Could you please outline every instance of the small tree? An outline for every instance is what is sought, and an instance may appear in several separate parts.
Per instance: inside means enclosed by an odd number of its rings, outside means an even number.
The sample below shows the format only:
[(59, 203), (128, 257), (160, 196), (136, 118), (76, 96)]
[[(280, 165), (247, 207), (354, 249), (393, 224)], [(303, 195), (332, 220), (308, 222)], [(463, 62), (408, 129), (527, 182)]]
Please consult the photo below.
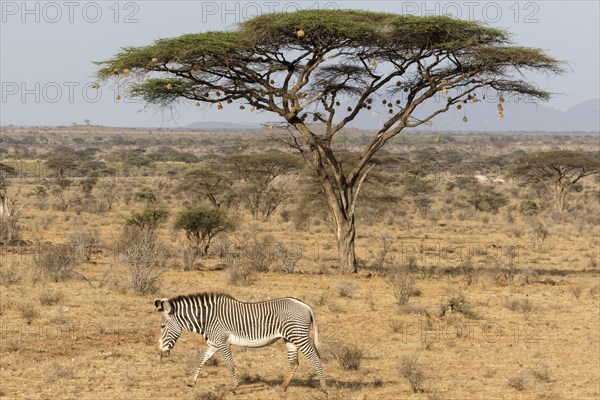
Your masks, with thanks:
[(196, 250), (202, 255), (206, 255), (212, 240), (216, 235), (222, 232), (232, 230), (234, 226), (233, 222), (229, 218), (224, 210), (213, 208), (198, 207), (187, 209), (179, 213), (174, 224), (174, 228), (184, 230), (192, 250)]
[(156, 195), (152, 189), (148, 187), (143, 187), (134, 194), (134, 198), (138, 201), (142, 201), (147, 203), (149, 205), (156, 204), (158, 203), (158, 199)]
[(297, 158), (285, 153), (266, 153), (268, 154), (246, 155), (238, 155), (227, 157), (224, 162), (230, 165), (237, 178), (243, 181), (244, 185), (243, 191), (246, 203), (254, 219), (258, 219), (262, 215), (264, 219), (268, 219), (287, 195), (282, 189), (274, 187), (273, 183), (276, 178), (289, 172), (299, 167), (299, 161)]
[(208, 166), (204, 166), (187, 171), (184, 175), (183, 179), (178, 186), (177, 190), (183, 191), (193, 196), (208, 199), (212, 206), (216, 208), (220, 207), (231, 187), (231, 181), (227, 175), (219, 173)]
[(566, 201), (567, 195), (579, 187), (579, 183), (583, 178), (595, 174), (600, 173), (600, 160), (580, 153), (564, 150), (553, 150), (555, 151), (539, 152), (517, 159), (509, 171), (509, 176), (522, 180), (526, 183), (531, 184), (542, 184), (553, 196), (557, 210), (561, 212), (565, 211), (567, 206)]
[(126, 224), (128, 225), (137, 227), (151, 234), (168, 218), (168, 211), (161, 206), (156, 204), (146, 206), (141, 212), (135, 212), (126, 220)]
[(476, 183), (470, 185), (466, 188), (467, 196), (467, 202), (473, 206), (474, 206), (477, 211), (491, 212), (496, 213), (498, 209), (508, 203), (508, 199), (501, 193), (496, 191), (493, 187)]
[(19, 208), (17, 205), (17, 199), (19, 191), (14, 195), (11, 195), (8, 190), (9, 186), (9, 182), (0, 171), (0, 242), (7, 244), (15, 242), (18, 238), (18, 221), (19, 215), (25, 205), (23, 203)]

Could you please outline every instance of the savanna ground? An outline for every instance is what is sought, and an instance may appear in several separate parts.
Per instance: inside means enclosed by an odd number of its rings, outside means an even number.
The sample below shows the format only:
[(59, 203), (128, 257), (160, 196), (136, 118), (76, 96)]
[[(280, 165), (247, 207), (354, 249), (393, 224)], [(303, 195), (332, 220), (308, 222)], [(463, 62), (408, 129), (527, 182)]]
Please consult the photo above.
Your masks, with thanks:
[[(2, 163), (17, 168), (7, 179), (16, 207), (24, 206), (18, 216), (18, 239), (3, 245), (0, 261), (0, 395), (9, 398), (219, 399), (224, 398), (273, 399), (373, 399), (520, 398), (551, 399), (598, 398), (600, 394), (600, 367), (599, 182), (594, 176), (584, 180), (581, 190), (570, 195), (568, 212), (555, 212), (552, 200), (541, 190), (509, 182), (479, 182), (507, 200), (478, 211), (472, 201), (473, 175), (500, 176), (516, 156), (534, 151), (558, 148), (597, 152), (598, 135), (440, 135), (422, 134), (405, 136), (391, 143), (385, 156), (402, 162), (403, 168), (382, 161), (379, 176), (365, 186), (358, 218), (357, 253), (361, 264), (357, 275), (342, 275), (336, 269), (337, 252), (328, 217), (301, 171), (289, 172), (273, 180), (273, 188), (285, 198), (268, 219), (262, 212), (256, 220), (248, 210), (249, 182), (234, 181), (226, 204), (221, 206), (235, 220), (236, 229), (217, 235), (208, 254), (184, 268), (185, 235), (173, 229), (173, 220), (180, 209), (199, 200), (192, 194), (176, 190), (185, 170), (199, 163), (228, 155), (288, 151), (264, 140), (265, 134), (121, 131), (91, 126), (49, 129), (3, 129)], [(240, 384), (236, 396), (226, 391), (232, 385), (221, 357), (203, 369), (194, 390), (186, 386), (204, 346), (201, 335), (184, 332), (169, 358), (160, 360), (157, 345), (160, 315), (154, 310), (153, 299), (202, 291), (223, 291), (245, 302), (292, 295), (310, 304), (319, 324), (320, 350), (329, 387), (327, 394), (320, 392), (313, 367), (300, 355), (300, 366), (286, 394), (275, 391), (287, 369), (283, 342), (259, 349), (232, 348)], [(158, 278), (156, 290), (132, 291), (131, 266), (123, 257), (122, 240), (128, 217), (147, 206), (150, 196), (170, 213), (155, 232), (163, 250), (158, 259), (166, 271)], [(72, 183), (60, 188), (44, 161), (66, 149), (98, 148), (86, 155), (116, 173), (98, 178), (87, 193), (82, 193), (85, 172), (65, 174)], [(75, 252), (84, 241), (86, 256), (51, 258), (52, 244), (64, 244)], [(75, 273), (51, 275), (50, 262), (69, 263)], [(362, 142), (360, 132), (351, 132), (342, 144), (350, 151)], [(185, 154), (186, 161), (159, 160), (151, 154)], [(128, 161), (132, 154), (147, 156), (152, 162)], [(463, 169), (439, 168), (440, 159)], [(80, 159), (66, 168), (74, 172), (84, 162)]]

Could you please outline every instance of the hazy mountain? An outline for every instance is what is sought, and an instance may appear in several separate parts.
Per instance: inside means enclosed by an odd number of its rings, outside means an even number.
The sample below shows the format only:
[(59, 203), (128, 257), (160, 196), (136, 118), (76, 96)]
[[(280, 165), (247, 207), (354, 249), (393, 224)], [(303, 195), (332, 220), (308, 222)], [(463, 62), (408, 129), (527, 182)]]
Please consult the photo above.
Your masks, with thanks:
[[(600, 132), (600, 98), (583, 102), (566, 111), (560, 111), (544, 105), (524, 102), (513, 102), (507, 101), (504, 105), (504, 119), (497, 118), (497, 102), (484, 100), (474, 104), (463, 104), (461, 110), (452, 109), (435, 117), (429, 125), (417, 127), (418, 130), (443, 131), (514, 131), (532, 131), (555, 132), (583, 131)], [(381, 126), (388, 116), (388, 108), (382, 104), (378, 104), (371, 111), (363, 110), (349, 126), (355, 128), (369, 130), (374, 130)], [(218, 130), (253, 130), (262, 129), (261, 125), (250, 125), (221, 121), (202, 121), (185, 126), (184, 129), (213, 131)], [(433, 101), (422, 105), (423, 109), (414, 115), (418, 118), (423, 118), (441, 106)], [(345, 110), (347, 104), (341, 104), (339, 110)], [(466, 115), (467, 123), (462, 121)]]
[(229, 122), (221, 121), (200, 121), (185, 126), (184, 129), (187, 130), (210, 131), (221, 130), (225, 130), (229, 131), (234, 130), (252, 130), (261, 129), (262, 126), (249, 125)]
[[(594, 99), (579, 104), (564, 112), (542, 105), (544, 104), (504, 102), (504, 118), (500, 119), (497, 116), (497, 102), (481, 101), (475, 104), (463, 104), (461, 110), (452, 109), (435, 117), (428, 126), (420, 126), (418, 130), (471, 131), (544, 131), (548, 132), (585, 131), (600, 132), (600, 99)], [(387, 107), (376, 107), (376, 111), (364, 111), (353, 121), (352, 126), (363, 129), (374, 129), (387, 119)], [(414, 116), (422, 119), (441, 105), (432, 102), (422, 105), (423, 109)], [(467, 116), (467, 123), (463, 122), (463, 116)]]

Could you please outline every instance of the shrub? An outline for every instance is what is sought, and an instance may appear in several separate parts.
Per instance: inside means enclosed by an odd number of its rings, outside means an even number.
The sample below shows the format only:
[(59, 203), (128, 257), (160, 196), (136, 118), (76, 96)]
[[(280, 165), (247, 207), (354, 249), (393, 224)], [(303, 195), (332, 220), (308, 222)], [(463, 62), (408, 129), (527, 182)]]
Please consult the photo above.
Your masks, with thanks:
[(61, 301), (63, 297), (63, 293), (59, 291), (45, 291), (40, 294), (39, 299), (41, 304), (45, 306), (51, 306), (56, 304)]
[(439, 315), (442, 316), (449, 310), (453, 312), (458, 312), (462, 314), (466, 317), (472, 319), (479, 319), (480, 317), (471, 307), (469, 303), (462, 293), (460, 293), (452, 296), (447, 302), (440, 305), (440, 310)]
[(503, 194), (496, 191), (493, 187), (475, 183), (467, 188), (467, 203), (471, 204), (477, 211), (492, 212), (497, 212), (499, 208), (507, 204), (509, 199)]
[(361, 362), (363, 358), (363, 353), (360, 347), (353, 345), (343, 345), (335, 352), (335, 357), (339, 364), (342, 369), (347, 370), (358, 370)]
[(545, 363), (540, 367), (542, 368), (538, 369), (531, 370), (531, 373), (535, 379), (541, 382), (548, 383), (552, 381), (552, 379), (550, 375), (550, 369), (547, 363)]
[(401, 358), (400, 367), (400, 373), (402, 377), (408, 381), (414, 393), (420, 392), (424, 392), (424, 385), (426, 380), (426, 376), (423, 365), (419, 360), (417, 356), (411, 355), (406, 355)]
[(350, 282), (340, 282), (337, 286), (337, 291), (339, 296), (341, 297), (352, 298), (353, 295), (356, 289), (356, 285)]
[(395, 275), (388, 280), (393, 289), (394, 297), (398, 305), (407, 305), (411, 296), (418, 293), (420, 294), (414, 286), (415, 281), (414, 278), (410, 277)]
[(393, 242), (392, 238), (388, 236), (382, 235), (381, 238), (381, 247), (378, 252), (373, 255), (374, 260), (371, 265), (371, 267), (377, 276), (384, 277), (388, 275), (389, 271), (387, 264), (389, 263), (387, 259)]
[(34, 256), (34, 263), (46, 274), (52, 279), (57, 282), (72, 277), (74, 274), (74, 269), (76, 265), (76, 257), (73, 249), (70, 245), (60, 244), (56, 245), (50, 244), (39, 245), (37, 253)]
[(0, 285), (7, 286), (17, 284), (21, 281), (22, 277), (21, 272), (14, 267), (10, 267), (5, 264), (0, 267)]
[(141, 212), (134, 212), (126, 221), (126, 225), (132, 226), (152, 232), (154, 232), (168, 217), (168, 211), (163, 207), (156, 204), (150, 204), (144, 208)]
[(241, 249), (240, 260), (247, 268), (256, 272), (267, 272), (272, 264), (275, 260), (274, 244), (264, 239), (261, 241), (255, 239), (253, 244), (244, 244)]
[(168, 268), (167, 263), (169, 256), (165, 248), (157, 242), (155, 235), (147, 232), (136, 227), (126, 226), (123, 231), (119, 240), (119, 260), (128, 267), (130, 289), (137, 293), (143, 294), (156, 292), (158, 289), (158, 281), (161, 275), (166, 272)]
[(76, 258), (78, 262), (86, 262), (90, 260), (93, 250), (98, 246), (99, 240), (99, 234), (97, 230), (93, 229), (80, 228), (71, 234), (70, 239), (70, 243), (73, 249)]
[(24, 303), (19, 305), (18, 309), (22, 317), (26, 322), (29, 326), (39, 315), (39, 313), (31, 303)]
[(508, 301), (505, 306), (510, 310), (516, 312), (522, 312), (525, 318), (528, 319), (534, 312), (538, 311), (538, 307), (528, 298), (523, 299), (512, 299)]
[(537, 214), (539, 210), (539, 206), (538, 205), (535, 201), (526, 199), (527, 200), (522, 200), (519, 206), (519, 210), (522, 215), (527, 216), (531, 216)]
[(229, 284), (237, 285), (248, 286), (252, 284), (256, 281), (256, 272), (250, 268), (246, 265), (242, 263), (243, 264), (236, 264), (232, 265), (226, 270), (227, 276), (227, 280)]
[(203, 255), (206, 255), (212, 240), (217, 234), (234, 229), (234, 225), (225, 211), (219, 208), (214, 208), (196, 207), (194, 208), (189, 208), (179, 213), (174, 224), (174, 228), (178, 230), (184, 230), (187, 239), (192, 247), (200, 250)]
[(303, 256), (302, 251), (300, 245), (297, 244), (287, 247), (282, 243), (277, 244), (277, 253), (282, 263), (282, 270), (287, 273), (292, 274), (295, 272), (295, 268), (297, 263)]
[(526, 377), (525, 377), (522, 372), (521, 374), (514, 376), (508, 378), (508, 383), (509, 387), (511, 387), (517, 390), (522, 391), (526, 389)]

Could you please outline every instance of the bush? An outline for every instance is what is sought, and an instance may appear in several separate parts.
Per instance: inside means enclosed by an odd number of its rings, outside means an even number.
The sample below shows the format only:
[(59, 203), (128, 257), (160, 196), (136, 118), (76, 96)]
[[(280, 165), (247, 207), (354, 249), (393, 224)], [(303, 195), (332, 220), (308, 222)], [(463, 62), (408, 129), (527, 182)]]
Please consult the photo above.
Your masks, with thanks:
[(240, 264), (231, 265), (226, 271), (227, 275), (227, 280), (229, 284), (247, 286), (252, 285), (256, 280), (256, 271), (250, 268), (242, 263)]
[(160, 276), (168, 270), (167, 261), (169, 257), (168, 253), (164, 247), (157, 242), (155, 235), (136, 227), (126, 226), (123, 231), (119, 240), (119, 251), (120, 261), (128, 267), (129, 277), (129, 286), (132, 291), (140, 294), (153, 293), (158, 290), (158, 283)]
[(501, 207), (508, 203), (508, 199), (503, 193), (497, 192), (492, 186), (485, 186), (477, 183), (467, 187), (467, 202), (475, 207), (477, 211), (491, 212), (495, 213)]
[(154, 204), (146, 206), (141, 212), (134, 212), (126, 221), (126, 225), (132, 226), (152, 232), (156, 230), (160, 225), (163, 222), (168, 218), (168, 213), (166, 209), (159, 205)]
[(41, 293), (39, 297), (40, 303), (45, 306), (51, 306), (56, 304), (61, 301), (63, 297), (63, 293), (58, 291), (46, 291), (42, 293)]
[(424, 384), (426, 380), (426, 377), (423, 366), (419, 360), (417, 356), (411, 355), (406, 355), (402, 357), (400, 365), (400, 373), (402, 377), (406, 379), (409, 383), (412, 389), (415, 393), (424, 391)]
[(526, 389), (527, 383), (526, 378), (522, 372), (521, 374), (514, 376), (508, 378), (508, 385), (513, 388), (519, 391), (522, 391)]
[(356, 289), (356, 285), (351, 282), (340, 282), (337, 286), (337, 291), (339, 296), (341, 297), (352, 298), (353, 295)]
[(344, 345), (339, 348), (335, 354), (335, 358), (336, 358), (341, 368), (345, 370), (358, 370), (363, 357), (363, 353), (360, 347), (353, 345)]
[(71, 234), (70, 239), (70, 243), (73, 249), (76, 258), (78, 262), (86, 262), (90, 260), (93, 250), (98, 246), (99, 240), (99, 234), (97, 230), (93, 229), (80, 228)]
[(189, 208), (179, 213), (175, 221), (174, 228), (178, 230), (184, 230), (187, 238), (191, 246), (199, 250), (203, 255), (207, 255), (209, 247), (213, 238), (220, 233), (234, 229), (234, 225), (224, 210), (217, 208), (196, 207), (194, 208)]
[(535, 201), (531, 200), (522, 200), (519, 206), (519, 210), (522, 215), (529, 216), (534, 215), (539, 211), (539, 207), (537, 203)]
[(452, 296), (447, 302), (440, 305), (440, 310), (439, 315), (442, 316), (448, 311), (461, 313), (466, 317), (472, 319), (479, 319), (480, 317), (476, 312), (472, 310), (471, 306), (467, 300), (461, 292)]
[(415, 281), (414, 278), (396, 275), (390, 278), (389, 277), (389, 282), (393, 289), (394, 297), (398, 305), (404, 305), (408, 304), (410, 297), (416, 294), (420, 294), (414, 286)]
[(28, 303), (24, 303), (20, 305), (19, 305), (18, 309), (21, 315), (28, 325), (30, 325), (33, 321), (35, 318), (39, 317), (39, 313), (32, 304)]
[(7, 264), (0, 266), (0, 285), (8, 286), (20, 283), (22, 279), (22, 275), (14, 266), (10, 268)]
[(47, 275), (56, 282), (64, 280), (71, 277), (75, 274), (74, 269), (76, 265), (76, 258), (75, 253), (72, 247), (68, 245), (62, 244), (55, 245), (51, 244), (45, 244), (39, 246), (37, 253), (34, 256), (34, 262)]
[(293, 274), (297, 263), (303, 256), (301, 248), (299, 244), (298, 244), (287, 247), (282, 243), (279, 243), (277, 247), (277, 253), (282, 263), (282, 270), (289, 274)]

